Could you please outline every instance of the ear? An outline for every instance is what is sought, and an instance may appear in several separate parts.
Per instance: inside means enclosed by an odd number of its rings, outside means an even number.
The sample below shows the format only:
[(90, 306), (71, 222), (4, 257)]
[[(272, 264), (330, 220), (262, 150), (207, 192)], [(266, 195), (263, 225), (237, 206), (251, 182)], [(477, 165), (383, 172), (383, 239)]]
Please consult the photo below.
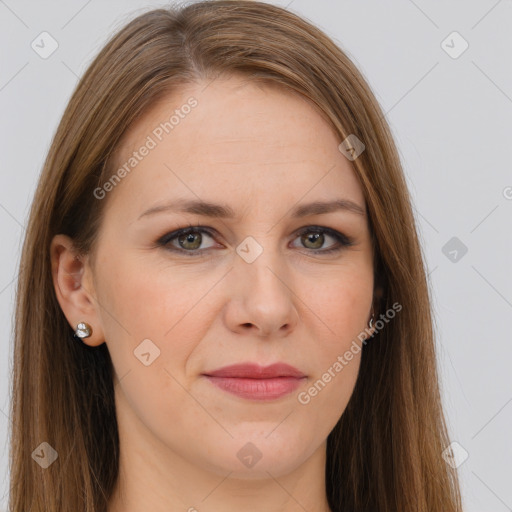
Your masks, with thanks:
[(93, 285), (92, 272), (88, 262), (88, 257), (79, 255), (74, 246), (72, 239), (66, 235), (58, 234), (52, 239), (50, 250), (52, 269), (52, 276), (57, 299), (64, 314), (72, 328), (75, 332), (78, 322), (87, 322), (92, 328), (92, 333), (90, 337), (77, 340), (91, 346), (99, 346), (105, 341), (99, 311), (99, 306), (95, 297), (95, 291)]

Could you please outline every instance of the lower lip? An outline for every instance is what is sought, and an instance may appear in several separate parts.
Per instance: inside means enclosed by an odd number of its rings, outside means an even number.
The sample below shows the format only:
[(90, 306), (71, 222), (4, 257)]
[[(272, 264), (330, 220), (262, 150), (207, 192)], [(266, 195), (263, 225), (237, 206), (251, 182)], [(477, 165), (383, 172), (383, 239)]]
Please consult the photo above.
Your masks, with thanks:
[(299, 387), (304, 378), (286, 377), (282, 377), (259, 379), (222, 377), (205, 376), (211, 383), (223, 390), (243, 398), (260, 401), (277, 399), (290, 393)]

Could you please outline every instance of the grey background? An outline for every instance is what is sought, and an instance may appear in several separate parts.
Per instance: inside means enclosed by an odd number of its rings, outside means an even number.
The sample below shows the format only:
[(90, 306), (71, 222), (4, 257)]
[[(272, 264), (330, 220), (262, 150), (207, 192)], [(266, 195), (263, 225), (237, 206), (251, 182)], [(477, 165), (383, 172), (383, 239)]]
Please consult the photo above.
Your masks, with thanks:
[[(380, 1), (290, 0), (271, 2), (285, 6), (311, 20), (338, 42), (365, 75), (385, 112), (397, 142), (413, 198), (433, 294), (443, 397), (451, 435), (470, 455), (459, 468), (466, 512), (493, 512), (512, 511), (511, 461), (512, 389), (511, 375), (512, 347), (510, 330), (512, 301), (512, 276), (509, 268), (512, 254), (512, 177), (511, 166), (512, 74), (511, 69), (512, 29), (512, 4), (510, 0), (432, 2), (407, 0)], [(8, 488), (8, 440), (7, 419), (10, 389), (13, 301), (22, 237), (32, 194), (52, 137), (76, 82), (109, 35), (136, 15), (165, 2), (77, 0), (38, 2), (34, 1), (0, 0), (0, 97), (1, 117), (0, 232), (0, 327), (4, 358), (0, 358), (0, 497), (0, 510), (6, 507)], [(48, 31), (60, 46), (48, 59), (42, 59), (30, 46), (42, 31)], [(452, 59), (441, 44), (455, 30), (470, 44), (462, 55)], [(462, 44), (451, 36), (445, 44), (458, 51)], [(445, 246), (455, 236), (456, 260), (452, 245)], [(468, 249), (462, 256), (461, 243)]]

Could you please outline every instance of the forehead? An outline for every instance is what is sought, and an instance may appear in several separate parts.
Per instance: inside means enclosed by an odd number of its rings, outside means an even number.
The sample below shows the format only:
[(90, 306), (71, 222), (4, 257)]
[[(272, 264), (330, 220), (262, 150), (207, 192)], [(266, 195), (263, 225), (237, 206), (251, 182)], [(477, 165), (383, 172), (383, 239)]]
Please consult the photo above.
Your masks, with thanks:
[[(152, 203), (173, 198), (189, 198), (228, 203), (237, 208), (265, 211), (298, 202), (303, 197), (309, 201), (346, 197), (364, 206), (364, 197), (356, 175), (350, 163), (338, 150), (339, 138), (331, 126), (309, 101), (297, 94), (275, 87), (271, 87), (235, 77), (187, 85), (161, 100), (129, 129), (116, 153), (112, 174), (124, 167), (122, 183), (116, 186), (110, 196), (130, 196), (130, 202), (123, 201), (121, 206), (133, 216)], [(116, 197), (109, 197), (109, 202), (116, 203)]]

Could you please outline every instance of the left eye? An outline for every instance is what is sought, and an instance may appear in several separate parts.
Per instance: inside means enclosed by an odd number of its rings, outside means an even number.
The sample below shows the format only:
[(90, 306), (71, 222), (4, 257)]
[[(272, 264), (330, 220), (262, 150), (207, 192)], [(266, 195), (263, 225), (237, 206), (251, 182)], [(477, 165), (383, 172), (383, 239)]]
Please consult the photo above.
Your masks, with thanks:
[[(160, 238), (157, 242), (159, 246), (162, 246), (169, 250), (183, 253), (192, 256), (197, 255), (214, 246), (214, 243), (200, 249), (204, 235), (212, 239), (214, 235), (207, 229), (199, 226), (195, 227), (191, 227), (179, 229)], [(314, 252), (323, 254), (341, 250), (345, 247), (353, 245), (352, 239), (337, 231), (329, 228), (314, 226), (303, 229), (298, 233), (298, 237), (305, 248), (310, 249)], [(334, 243), (326, 249), (321, 249), (325, 242), (326, 237), (334, 239)], [(179, 247), (173, 244), (174, 241), (178, 241)]]
[[(314, 247), (305, 247), (324, 254), (342, 250), (345, 247), (353, 245), (353, 240), (340, 232), (327, 228), (315, 226), (311, 226), (301, 230), (298, 234), (302, 243), (306, 244), (310, 244)], [(334, 244), (331, 244), (328, 249), (318, 250), (323, 244), (325, 242), (326, 236), (335, 240)]]

